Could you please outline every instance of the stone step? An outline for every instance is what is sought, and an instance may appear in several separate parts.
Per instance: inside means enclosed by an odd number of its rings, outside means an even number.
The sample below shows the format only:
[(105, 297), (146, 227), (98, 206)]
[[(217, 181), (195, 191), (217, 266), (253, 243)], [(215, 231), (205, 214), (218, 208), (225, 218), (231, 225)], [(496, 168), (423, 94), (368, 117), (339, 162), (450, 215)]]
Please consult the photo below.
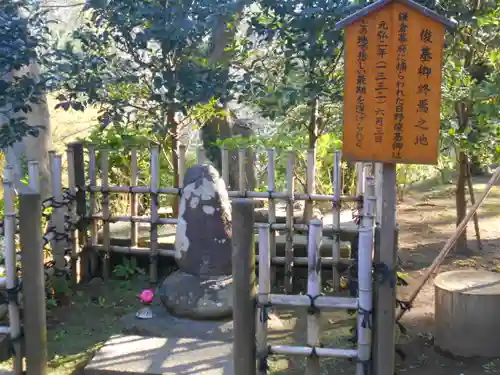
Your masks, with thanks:
[(233, 367), (232, 354), (232, 343), (220, 341), (211, 341), (194, 338), (165, 338), (130, 335), (112, 336), (97, 353), (84, 369), (84, 375), (176, 375), (180, 374), (201, 375), (235, 375)]

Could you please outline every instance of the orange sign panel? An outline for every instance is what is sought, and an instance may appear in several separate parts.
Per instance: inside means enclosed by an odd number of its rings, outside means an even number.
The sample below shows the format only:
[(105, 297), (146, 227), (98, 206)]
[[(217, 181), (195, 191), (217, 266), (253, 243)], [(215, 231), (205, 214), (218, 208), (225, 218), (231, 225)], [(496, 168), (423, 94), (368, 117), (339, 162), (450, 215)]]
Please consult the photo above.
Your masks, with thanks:
[(425, 164), (437, 164), (439, 142), (442, 56), (445, 26), (439, 22), (402, 3), (393, 2), (361, 18), (346, 28), (345, 43), (344, 133), (343, 144), (343, 153), (346, 159), (354, 161), (374, 161), (392, 163)]

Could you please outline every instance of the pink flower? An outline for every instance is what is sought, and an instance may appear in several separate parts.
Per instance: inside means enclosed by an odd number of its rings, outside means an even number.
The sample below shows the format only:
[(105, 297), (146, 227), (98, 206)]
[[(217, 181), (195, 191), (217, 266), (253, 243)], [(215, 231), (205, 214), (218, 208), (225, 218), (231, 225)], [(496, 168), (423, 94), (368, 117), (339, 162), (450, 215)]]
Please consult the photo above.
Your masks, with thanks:
[(154, 294), (153, 290), (149, 289), (146, 289), (141, 292), (139, 297), (142, 302), (148, 304), (152, 302), (153, 300)]

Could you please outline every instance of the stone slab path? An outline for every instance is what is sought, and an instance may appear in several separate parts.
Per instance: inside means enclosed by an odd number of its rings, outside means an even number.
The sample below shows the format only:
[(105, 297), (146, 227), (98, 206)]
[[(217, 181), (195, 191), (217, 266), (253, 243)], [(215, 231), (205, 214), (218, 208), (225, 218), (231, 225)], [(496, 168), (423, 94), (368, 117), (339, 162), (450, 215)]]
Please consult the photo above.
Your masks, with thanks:
[(165, 338), (124, 335), (122, 336), (115, 336), (108, 340), (85, 368), (84, 375), (191, 375), (235, 375), (232, 358), (232, 343), (220, 341), (208, 341), (195, 338)]

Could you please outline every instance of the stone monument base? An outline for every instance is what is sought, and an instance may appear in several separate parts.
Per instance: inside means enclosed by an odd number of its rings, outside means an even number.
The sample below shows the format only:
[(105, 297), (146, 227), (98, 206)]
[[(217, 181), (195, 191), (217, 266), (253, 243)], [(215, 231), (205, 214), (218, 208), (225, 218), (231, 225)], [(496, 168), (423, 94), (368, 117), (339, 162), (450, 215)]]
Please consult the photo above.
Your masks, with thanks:
[(232, 302), (233, 284), (231, 276), (227, 276), (207, 278), (203, 278), (178, 270), (167, 277), (159, 288), (159, 295), (163, 304), (170, 313), (176, 316), (186, 318), (198, 320), (220, 320), (232, 317)]

